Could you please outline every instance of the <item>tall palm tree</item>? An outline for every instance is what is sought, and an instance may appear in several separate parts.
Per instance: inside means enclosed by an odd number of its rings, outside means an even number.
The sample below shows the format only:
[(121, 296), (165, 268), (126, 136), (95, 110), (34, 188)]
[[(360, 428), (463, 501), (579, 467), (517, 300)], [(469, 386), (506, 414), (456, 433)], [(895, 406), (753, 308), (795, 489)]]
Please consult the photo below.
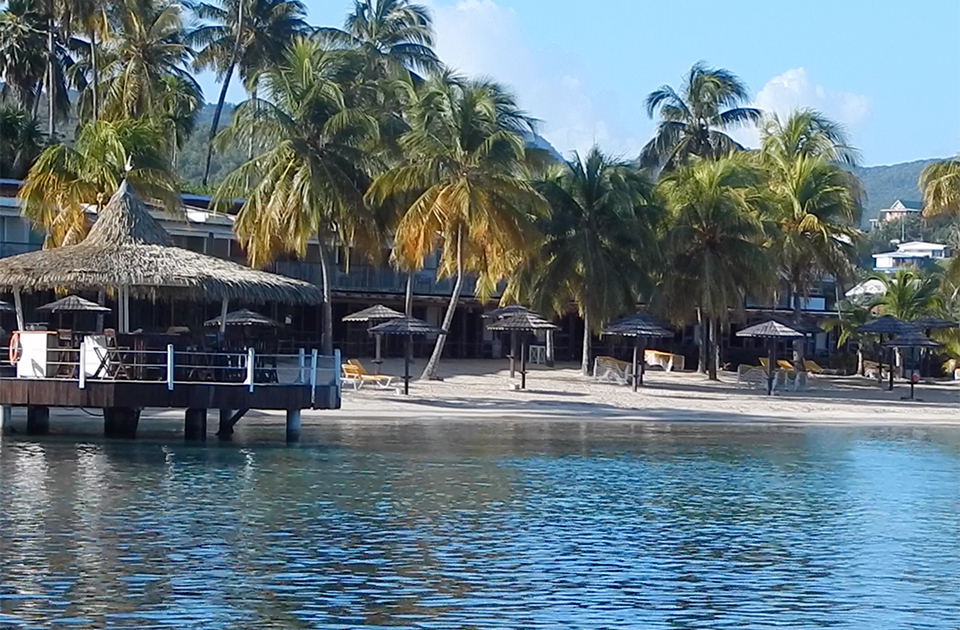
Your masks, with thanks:
[(883, 283), (885, 290), (884, 294), (878, 297), (873, 305), (880, 314), (893, 316), (905, 321), (910, 321), (923, 316), (939, 314), (941, 303), (939, 280), (936, 276), (925, 275), (911, 269), (899, 269), (894, 275), (880, 274), (872, 277)]
[(744, 158), (732, 156), (716, 160), (693, 158), (689, 165), (669, 173), (660, 181), (659, 190), (666, 200), (671, 225), (665, 239), (667, 261), (661, 291), (668, 308), (675, 314), (685, 315), (696, 309), (701, 321), (701, 356), (707, 359), (705, 368), (711, 379), (716, 379), (718, 330), (720, 320), (726, 320), (729, 310), (742, 310), (746, 296), (764, 297), (770, 293), (776, 281), (775, 269), (764, 246), (766, 237), (761, 217), (763, 175)]
[[(70, 48), (76, 52), (80, 58), (73, 68), (74, 73), (82, 75), (74, 78), (73, 84), (80, 89), (80, 98), (77, 106), (79, 117), (83, 120), (95, 119), (99, 116), (100, 100), (100, 48), (105, 38), (109, 36), (110, 27), (109, 12), (110, 8), (107, 2), (92, 0), (56, 0), (59, 13), (58, 19), (65, 39), (69, 41)], [(85, 34), (86, 40), (81, 40), (72, 36), (76, 29)]]
[(776, 113), (766, 117), (761, 132), (761, 150), (763, 155), (769, 159), (785, 163), (793, 162), (802, 157), (820, 157), (832, 162), (849, 166), (857, 166), (860, 158), (858, 150), (851, 145), (849, 138), (843, 126), (831, 120), (818, 111), (807, 108), (795, 110), (783, 121)]
[(195, 69), (215, 69), (222, 84), (210, 130), (202, 185), (207, 185), (214, 143), (227, 93), (234, 72), (238, 72), (241, 79), (252, 93), (258, 75), (270, 66), (281, 62), (285, 50), (295, 38), (306, 33), (310, 28), (304, 19), (306, 12), (303, 3), (298, 0), (219, 0), (214, 3), (200, 3), (194, 7), (195, 15), (206, 23), (190, 33), (191, 41), (199, 49), (194, 64)]
[[(405, 160), (375, 178), (366, 196), (377, 207), (395, 197), (412, 200), (395, 228), (393, 259), (404, 269), (422, 268), (425, 257), (440, 248), (439, 274), (456, 277), (442, 326), (445, 331), (450, 328), (461, 293), (465, 272), (478, 273), (477, 293), (489, 296), (496, 284), (518, 264), (531, 239), (534, 215), (546, 212), (547, 203), (524, 177), (526, 153), (522, 133), (531, 129), (531, 122), (518, 108), (512, 96), (496, 83), (444, 75), (429, 79), (411, 95), (407, 115), (411, 129), (399, 139)], [(434, 378), (447, 336), (441, 332), (421, 378)]]
[(680, 166), (691, 156), (715, 159), (741, 148), (725, 131), (747, 125), (757, 124), (763, 116), (759, 109), (741, 106), (749, 97), (747, 88), (736, 75), (725, 69), (710, 68), (702, 60), (691, 68), (678, 92), (666, 84), (648, 95), (645, 102), (647, 115), (651, 118), (659, 111), (661, 119), (655, 136), (643, 148), (640, 158), (643, 165), (654, 168), (674, 169)]
[(104, 43), (104, 90), (103, 115), (111, 119), (146, 116), (157, 114), (166, 85), (164, 77), (169, 75), (177, 77), (195, 91), (200, 89), (192, 75), (186, 70), (192, 54), (185, 35), (182, 6), (176, 3), (166, 3), (161, 0), (122, 0), (117, 9), (117, 28), (113, 37)]
[(26, 111), (9, 102), (0, 102), (0, 178), (22, 179), (33, 162), (43, 149), (44, 139), (37, 120)]
[(432, 48), (434, 44), (434, 35), (431, 17), (427, 8), (407, 0), (355, 0), (354, 7), (345, 20), (343, 30), (324, 28), (318, 32), (336, 42), (359, 50), (368, 61), (386, 75), (395, 75), (397, 71), (432, 73), (440, 71), (442, 65)]
[(0, 73), (4, 81), (0, 97), (12, 97), (25, 111), (31, 111), (39, 98), (47, 62), (45, 49), (47, 37), (46, 24), (43, 11), (35, 0), (10, 0), (6, 8), (0, 14)]
[(155, 116), (167, 134), (172, 166), (176, 170), (178, 153), (193, 132), (200, 112), (203, 106), (203, 95), (196, 83), (189, 81), (178, 75), (165, 75), (160, 78), (163, 85), (159, 104)]
[(935, 216), (943, 214), (954, 216), (960, 216), (960, 156), (953, 158), (932, 163), (922, 170), (918, 184), (924, 194), (924, 216)]
[(124, 119), (113, 122), (102, 120), (85, 124), (80, 128), (73, 145), (57, 144), (44, 150), (30, 169), (25, 182), (19, 193), (22, 213), (47, 232), (45, 247), (53, 247), (80, 242), (87, 234), (86, 206), (93, 205), (99, 208), (113, 193), (125, 177), (141, 197), (160, 200), (170, 209), (176, 208), (179, 200), (179, 187), (170, 167), (165, 148), (165, 136), (158, 124), (151, 119)]
[(876, 341), (875, 336), (859, 333), (859, 328), (870, 321), (873, 317), (872, 308), (852, 302), (846, 301), (838, 305), (837, 318), (827, 320), (824, 324), (825, 330), (837, 330), (838, 334), (836, 344), (838, 349), (848, 343), (855, 343), (857, 347), (857, 364), (856, 373), (863, 376), (865, 370), (863, 356), (863, 350), (866, 343)]
[(363, 202), (363, 191), (373, 162), (370, 156), (378, 138), (376, 121), (364, 112), (347, 107), (340, 79), (345, 60), (342, 52), (324, 50), (316, 39), (296, 39), (279, 64), (266, 69), (260, 78), (266, 92), (266, 99), (249, 99), (237, 107), (232, 123), (218, 137), (218, 142), (246, 141), (255, 132), (268, 148), (223, 179), (215, 197), (223, 204), (239, 197), (246, 198), (236, 220), (236, 231), (252, 265), (262, 266), (284, 255), (306, 256), (309, 239), (317, 236), (323, 287), (323, 353), (332, 354), (332, 318), (329, 245), (336, 238), (341, 243), (365, 246), (369, 241), (381, 245)]
[[(537, 222), (544, 239), (530, 259), (529, 295), (513, 295), (517, 299), (534, 304), (539, 310), (549, 307), (560, 315), (572, 301), (576, 304), (584, 321), (583, 348), (581, 368), (585, 375), (590, 374), (590, 336), (601, 328), (602, 323), (634, 309), (657, 252), (656, 228), (661, 216), (655, 201), (655, 186), (648, 176), (625, 162), (615, 159), (593, 147), (585, 158), (575, 154), (571, 160), (551, 168), (546, 177), (534, 184), (550, 205), (550, 214)], [(515, 275), (507, 291), (517, 292)]]

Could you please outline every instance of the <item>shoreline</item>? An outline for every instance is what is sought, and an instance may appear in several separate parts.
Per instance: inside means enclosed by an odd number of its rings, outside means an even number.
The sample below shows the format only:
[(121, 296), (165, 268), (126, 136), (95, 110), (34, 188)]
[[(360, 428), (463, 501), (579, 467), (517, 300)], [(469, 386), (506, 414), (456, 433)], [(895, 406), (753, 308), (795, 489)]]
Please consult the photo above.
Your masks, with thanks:
[[(513, 390), (505, 360), (459, 361), (441, 363), (442, 381), (412, 381), (409, 397), (369, 384), (358, 390), (344, 388), (341, 410), (303, 410), (303, 428), (328, 424), (377, 425), (406, 424), (455, 424), (578, 423), (772, 426), (960, 427), (960, 380), (919, 383), (916, 389), (917, 401), (901, 400), (910, 391), (907, 383), (897, 382), (893, 393), (880, 388), (875, 381), (860, 377), (811, 376), (808, 390), (799, 392), (781, 392), (770, 398), (760, 390), (737, 387), (735, 374), (723, 372), (716, 383), (696, 373), (646, 372), (645, 386), (635, 393), (630, 387), (598, 382), (579, 374), (579, 366), (566, 364), (553, 368), (534, 366), (528, 371), (528, 390)], [(52, 434), (76, 433), (91, 435), (103, 430), (99, 410), (51, 408)], [(141, 431), (175, 434), (183, 429), (183, 410), (145, 409), (141, 417)], [(250, 411), (237, 428), (283, 427), (284, 412)], [(19, 435), (24, 431), (25, 410), (15, 409), (12, 425)], [(398, 359), (386, 359), (383, 365), (383, 374), (403, 373)], [(217, 430), (216, 412), (208, 413), (208, 436)]]

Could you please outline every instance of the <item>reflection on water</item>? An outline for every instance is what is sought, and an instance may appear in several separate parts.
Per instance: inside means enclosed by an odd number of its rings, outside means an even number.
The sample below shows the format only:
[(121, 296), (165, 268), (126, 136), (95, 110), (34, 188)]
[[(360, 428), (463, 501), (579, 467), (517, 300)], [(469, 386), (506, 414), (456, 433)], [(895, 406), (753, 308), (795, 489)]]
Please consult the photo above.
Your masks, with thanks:
[(0, 449), (0, 619), (2, 627), (97, 626), (149, 628), (351, 628), (361, 626), (433, 628), (756, 628), (769, 626), (869, 628), (960, 628), (960, 434), (955, 430), (876, 431), (833, 428), (783, 429), (554, 423), (379, 425), (332, 423), (311, 429), (297, 448), (262, 441), (276, 436), (276, 430), (247, 427), (236, 444), (203, 446), (145, 441), (4, 440)]

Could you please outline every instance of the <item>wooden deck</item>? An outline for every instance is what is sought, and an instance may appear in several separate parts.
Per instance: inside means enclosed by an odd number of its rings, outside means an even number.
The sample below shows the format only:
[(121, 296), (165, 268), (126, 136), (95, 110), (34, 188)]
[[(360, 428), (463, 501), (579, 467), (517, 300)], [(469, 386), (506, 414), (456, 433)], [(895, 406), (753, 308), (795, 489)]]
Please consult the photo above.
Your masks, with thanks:
[(292, 384), (257, 384), (251, 392), (246, 384), (204, 383), (178, 383), (172, 390), (163, 382), (89, 381), (80, 389), (75, 380), (49, 379), (0, 378), (0, 405), (25, 406), (105, 408), (257, 409), (273, 410), (340, 409), (340, 391), (336, 385), (317, 385), (312, 398), (310, 385)]

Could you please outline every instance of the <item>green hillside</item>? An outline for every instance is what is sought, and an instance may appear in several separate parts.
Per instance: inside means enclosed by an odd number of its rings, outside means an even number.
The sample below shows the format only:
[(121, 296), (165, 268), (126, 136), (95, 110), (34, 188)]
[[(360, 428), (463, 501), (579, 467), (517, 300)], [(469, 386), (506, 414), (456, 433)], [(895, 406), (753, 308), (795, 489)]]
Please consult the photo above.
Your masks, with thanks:
[(922, 195), (917, 185), (919, 176), (924, 167), (936, 160), (929, 159), (890, 165), (867, 167), (860, 167), (851, 169), (863, 182), (866, 194), (865, 210), (862, 225), (869, 226), (870, 219), (878, 217), (880, 209), (889, 207), (895, 200), (900, 199), (906, 201), (918, 201), (922, 199)]

